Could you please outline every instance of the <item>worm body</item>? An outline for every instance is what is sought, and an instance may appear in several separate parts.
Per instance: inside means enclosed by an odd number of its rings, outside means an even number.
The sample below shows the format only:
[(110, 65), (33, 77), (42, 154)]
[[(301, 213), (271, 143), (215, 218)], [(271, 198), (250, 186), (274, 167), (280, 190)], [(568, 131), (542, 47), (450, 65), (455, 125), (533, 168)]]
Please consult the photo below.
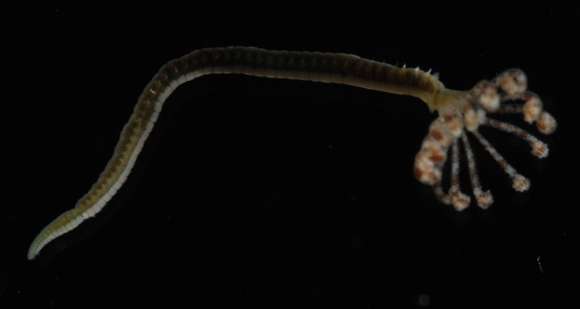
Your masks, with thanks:
[[(113, 154), (103, 171), (87, 193), (78, 200), (75, 207), (63, 213), (46, 226), (33, 241), (28, 252), (28, 258), (33, 259), (41, 249), (54, 239), (74, 229), (85, 220), (96, 215), (116, 193), (128, 177), (161, 111), (165, 101), (178, 86), (202, 76), (212, 74), (241, 74), (261, 77), (310, 81), (341, 84), (389, 93), (413, 96), (425, 102), (431, 110), (439, 111), (440, 116), (432, 126), (427, 139), (416, 158), (415, 173), (419, 181), (433, 186), (442, 200), (458, 200), (452, 195), (449, 199), (439, 187), (441, 166), (445, 163), (447, 148), (457, 146), (457, 138), (463, 135), (464, 122), (472, 129), (484, 123), (479, 105), (495, 104), (485, 100), (486, 88), (482, 86), (478, 88), (479, 93), (449, 90), (436, 77), (419, 69), (402, 68), (348, 54), (292, 51), (275, 51), (249, 47), (202, 48), (165, 64), (147, 85), (139, 97), (132, 113), (121, 133)], [(527, 108), (535, 113), (528, 117), (533, 121), (542, 117), (552, 121), (551, 115), (543, 116), (536, 100), (534, 105)], [(501, 87), (509, 87), (510, 79), (503, 79)], [(450, 192), (459, 192), (459, 186), (454, 182)], [(462, 197), (460, 208), (465, 208), (469, 201)], [(522, 90), (515, 89), (511, 96), (522, 95)], [(457, 163), (458, 154), (454, 153), (454, 167)], [(525, 134), (516, 130), (511, 130), (517, 134)], [(470, 167), (475, 165), (470, 160)]]

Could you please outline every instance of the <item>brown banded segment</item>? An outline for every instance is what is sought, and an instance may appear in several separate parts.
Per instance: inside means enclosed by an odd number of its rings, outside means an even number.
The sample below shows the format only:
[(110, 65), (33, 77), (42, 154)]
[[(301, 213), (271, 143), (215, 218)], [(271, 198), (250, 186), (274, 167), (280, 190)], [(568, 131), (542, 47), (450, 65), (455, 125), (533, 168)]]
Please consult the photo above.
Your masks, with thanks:
[[(167, 64), (162, 71), (170, 80), (174, 80), (183, 74), (204, 68), (221, 67), (227, 70), (230, 66), (234, 72), (244, 68), (259, 70), (266, 70), (279, 71), (281, 77), (287, 76), (292, 72), (311, 74), (319, 73), (359, 79), (364, 81), (391, 84), (404, 89), (415, 89), (427, 93), (432, 93), (441, 88), (440, 82), (428, 73), (414, 69), (400, 68), (390, 65), (358, 57), (353, 55), (313, 52), (279, 51), (270, 51), (258, 48), (242, 47), (230, 47), (226, 48), (218, 48), (200, 49)], [(233, 69), (238, 66), (238, 70)]]
[[(256, 48), (233, 47), (227, 48), (201, 49), (169, 62), (161, 68), (159, 72), (146, 88), (142, 94), (135, 108), (134, 114), (125, 128), (111, 162), (116, 162), (107, 167), (101, 179), (105, 179), (107, 190), (118, 172), (124, 168), (135, 146), (145, 127), (145, 122), (150, 119), (161, 94), (172, 82), (188, 73), (218, 67), (232, 68), (232, 72), (244, 72), (246, 68), (279, 71), (280, 77), (291, 76), (293, 72), (326, 73), (368, 81), (386, 82), (408, 88), (420, 86), (426, 89), (436, 89), (433, 85), (429, 83), (431, 76), (421, 71), (412, 69), (404, 69), (346, 54), (336, 54), (309, 52), (268, 51)], [(101, 185), (94, 193), (99, 198), (106, 190)]]
[(226, 68), (231, 67), (235, 73), (243, 68), (278, 71), (282, 77), (294, 72), (313, 74), (313, 73), (332, 74), (343, 77), (355, 78), (369, 82), (380, 82), (395, 85), (402, 88), (411, 89), (416, 88), (422, 92), (432, 93), (441, 87), (440, 83), (431, 75), (420, 70), (401, 68), (347, 54), (339, 54), (312, 52), (278, 51), (270, 51), (257, 48), (241, 47), (231, 47), (227, 48), (214, 48), (197, 50), (181, 58), (170, 62), (162, 68), (159, 74), (167, 78), (165, 82), (173, 80), (187, 73), (206, 68), (221, 67)]

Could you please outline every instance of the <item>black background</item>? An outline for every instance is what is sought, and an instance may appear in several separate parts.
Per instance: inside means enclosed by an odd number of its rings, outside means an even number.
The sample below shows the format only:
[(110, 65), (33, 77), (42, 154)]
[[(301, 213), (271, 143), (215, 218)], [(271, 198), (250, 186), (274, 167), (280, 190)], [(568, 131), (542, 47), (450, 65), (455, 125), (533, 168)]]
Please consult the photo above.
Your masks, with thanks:
[[(52, 42), (54, 70), (49, 80), (58, 90), (49, 95), (58, 116), (51, 125), (56, 131), (43, 155), (58, 158), (44, 175), (51, 190), (42, 203), (24, 204), (4, 210), (1, 227), (5, 252), (0, 270), (0, 304), (54, 308), (86, 305), (223, 308), (233, 304), (262, 308), (297, 307), (406, 308), (494, 307), (505, 305), (563, 308), (576, 299), (578, 290), (572, 242), (577, 242), (577, 158), (578, 50), (570, 40), (521, 39), (473, 48), (458, 42), (408, 48), (359, 47), (355, 44), (330, 44), (322, 39), (305, 44), (298, 39), (276, 40), (202, 39), (153, 35), (131, 36), (114, 28), (97, 28), (74, 11), (56, 10), (56, 28)], [(45, 248), (36, 261), (26, 261), (26, 249), (38, 231), (62, 211), (70, 208), (95, 180), (109, 158), (123, 126), (141, 90), (164, 62), (199, 48), (226, 45), (256, 45), (264, 48), (351, 53), (394, 64), (434, 69), (449, 88), (467, 89), (483, 78), (490, 78), (507, 68), (520, 67), (528, 74), (530, 89), (540, 94), (560, 125), (556, 134), (545, 139), (551, 146), (550, 157), (542, 161), (530, 156), (528, 146), (508, 135), (481, 129), (512, 164), (532, 181), (532, 189), (523, 195), (512, 191), (509, 180), (480, 146), (475, 148), (483, 184), (494, 192), (496, 203), (486, 212), (473, 206), (460, 214), (436, 202), (429, 189), (416, 181), (412, 175), (413, 158), (433, 117), (422, 102), (414, 99), (336, 85), (235, 76), (206, 76), (179, 88), (166, 102), (165, 108), (128, 182), (97, 217)], [(536, 16), (545, 22), (558, 20), (566, 12), (546, 10)], [(486, 43), (495, 37), (480, 35), (469, 40)]]

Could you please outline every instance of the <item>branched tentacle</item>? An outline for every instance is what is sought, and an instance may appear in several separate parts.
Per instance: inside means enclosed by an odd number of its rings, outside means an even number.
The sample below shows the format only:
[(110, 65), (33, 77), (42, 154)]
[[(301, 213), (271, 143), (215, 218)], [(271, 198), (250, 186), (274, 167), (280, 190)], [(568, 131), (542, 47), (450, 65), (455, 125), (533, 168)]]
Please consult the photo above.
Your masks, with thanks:
[[(469, 205), (469, 199), (460, 191), (459, 178), (459, 147), (456, 139), (461, 137), (468, 164), (472, 191), (478, 206), (483, 209), (487, 209), (494, 201), (491, 191), (484, 191), (481, 186), (476, 165), (475, 157), (467, 135), (472, 134), (512, 180), (512, 187), (519, 192), (527, 191), (530, 186), (530, 181), (516, 170), (479, 131), (479, 126), (487, 126), (513, 135), (529, 143), (533, 155), (539, 158), (546, 158), (549, 153), (548, 145), (527, 131), (512, 124), (494, 119), (489, 117), (490, 114), (521, 114), (524, 121), (530, 124), (536, 124), (537, 130), (546, 135), (554, 133), (558, 125), (555, 118), (549, 113), (544, 110), (542, 101), (537, 94), (527, 90), (527, 77), (520, 69), (510, 69), (500, 74), (492, 81), (484, 80), (478, 83), (469, 91), (464, 93), (462, 97), (456, 97), (456, 104), (447, 104), (445, 109), (440, 110), (440, 117), (434, 121), (419, 153), (416, 158), (415, 172), (419, 181), (432, 186), (436, 197), (445, 204), (452, 204), (456, 210), (463, 210)], [(443, 165), (445, 161), (434, 164), (428, 160), (429, 156), (424, 155), (426, 146), (430, 144), (433, 128), (441, 122), (440, 118), (446, 120), (443, 132), (449, 132), (444, 136), (450, 140), (445, 140), (446, 145), (452, 144), (452, 152), (451, 185), (448, 195), (443, 192), (441, 181), (443, 176), (439, 167)], [(425, 177), (431, 173), (435, 173), (438, 177)], [(446, 152), (448, 147), (439, 147)], [(511, 103), (511, 101), (520, 101), (524, 103)], [(438, 156), (446, 159), (445, 155)]]
[(485, 191), (482, 188), (480, 182), (475, 159), (467, 134), (463, 134), (462, 139), (464, 147), (468, 161), (468, 165), (470, 176), (471, 184), (473, 191), (474, 196), (479, 207), (483, 209), (486, 209), (493, 204), (493, 196), (489, 190)]

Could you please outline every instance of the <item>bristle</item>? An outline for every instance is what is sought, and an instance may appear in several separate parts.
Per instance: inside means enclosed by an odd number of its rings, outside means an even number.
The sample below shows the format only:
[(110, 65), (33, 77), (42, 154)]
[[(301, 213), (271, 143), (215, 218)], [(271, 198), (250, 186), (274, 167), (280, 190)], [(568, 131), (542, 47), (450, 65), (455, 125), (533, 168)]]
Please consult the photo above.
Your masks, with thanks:
[(473, 152), (470, 143), (466, 134), (462, 134), (462, 139), (464, 147), (468, 161), (468, 165), (474, 196), (479, 207), (483, 209), (486, 209), (493, 204), (493, 197), (490, 191), (483, 191), (480, 182)]
[(520, 192), (524, 191), (528, 189), (530, 185), (528, 180), (517, 172), (503, 157), (479, 132), (475, 131), (473, 133), (486, 150), (502, 168), (506, 174), (512, 178), (513, 186), (516, 191)]
[(513, 134), (526, 141), (529, 143), (532, 149), (532, 154), (539, 158), (544, 158), (548, 156), (549, 150), (547, 145), (541, 141), (531, 134), (520, 128), (514, 125), (496, 120), (492, 119), (488, 119), (486, 123), (488, 125), (499, 130)]

